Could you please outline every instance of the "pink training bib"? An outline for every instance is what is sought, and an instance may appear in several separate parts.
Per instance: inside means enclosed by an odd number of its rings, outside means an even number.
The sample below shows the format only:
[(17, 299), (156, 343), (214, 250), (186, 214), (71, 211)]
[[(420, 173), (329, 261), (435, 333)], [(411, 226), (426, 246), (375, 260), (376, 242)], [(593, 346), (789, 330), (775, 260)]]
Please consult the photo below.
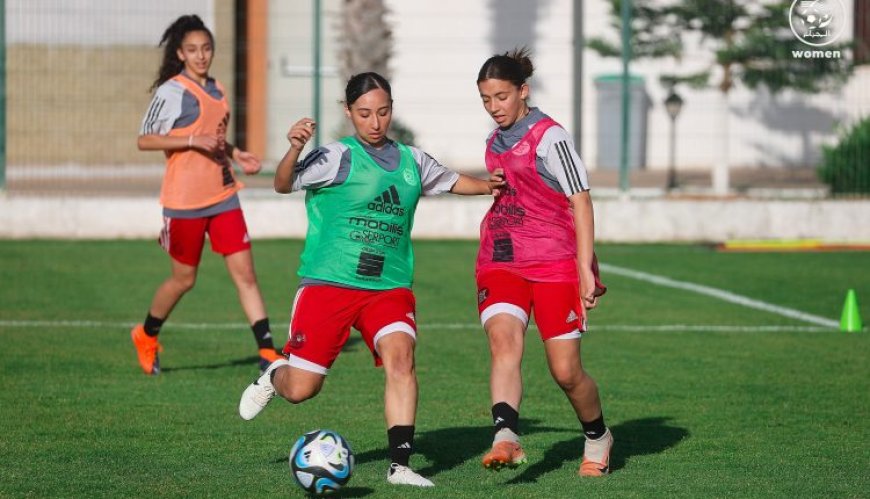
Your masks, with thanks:
[(577, 247), (573, 215), (568, 199), (563, 193), (557, 192), (543, 182), (536, 169), (536, 148), (547, 129), (558, 124), (550, 118), (544, 118), (537, 122), (511, 149), (500, 154), (493, 153), (491, 147), (498, 131), (494, 133), (487, 146), (485, 159), (488, 172), (502, 167), (505, 174), (506, 186), (490, 208), (480, 225), (481, 240), (476, 269), (477, 274), (492, 269), (506, 269), (533, 281), (553, 282), (576, 281), (578, 277), (576, 265)]

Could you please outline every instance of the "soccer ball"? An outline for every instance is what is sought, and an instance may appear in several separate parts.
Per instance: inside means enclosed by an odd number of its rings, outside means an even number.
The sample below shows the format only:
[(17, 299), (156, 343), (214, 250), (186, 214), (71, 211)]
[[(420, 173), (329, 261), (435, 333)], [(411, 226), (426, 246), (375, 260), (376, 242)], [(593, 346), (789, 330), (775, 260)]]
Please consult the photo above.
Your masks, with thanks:
[(354, 457), (348, 442), (336, 432), (331, 430), (314, 430), (303, 435), (297, 439), (290, 452), (289, 461), (291, 472), (296, 482), (307, 492), (311, 494), (329, 494), (337, 491), (347, 483), (351, 477), (354, 464)]

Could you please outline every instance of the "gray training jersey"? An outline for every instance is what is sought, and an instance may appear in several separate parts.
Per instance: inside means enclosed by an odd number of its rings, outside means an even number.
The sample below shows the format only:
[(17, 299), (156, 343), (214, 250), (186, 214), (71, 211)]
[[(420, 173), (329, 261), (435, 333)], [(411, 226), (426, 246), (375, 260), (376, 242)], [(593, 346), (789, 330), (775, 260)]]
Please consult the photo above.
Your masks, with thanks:
[[(590, 189), (587, 173), (584, 164), (576, 152), (572, 139), (565, 129), (560, 126), (552, 126), (544, 133), (536, 150), (536, 169), (541, 179), (554, 190), (563, 193), (568, 196)], [(487, 143), (496, 134), (491, 148), (492, 152), (499, 154), (508, 150), (518, 143), (536, 123), (548, 116), (533, 106), (527, 115), (519, 120), (507, 129), (496, 129), (487, 138)], [(559, 154), (565, 151), (569, 154)], [(579, 179), (579, 183), (572, 180)]]
[[(295, 168), (292, 191), (314, 189), (342, 184), (347, 178), (351, 162), (351, 150), (342, 142), (334, 142), (318, 148), (308, 154)], [(449, 191), (459, 178), (459, 174), (443, 166), (428, 154), (416, 147), (408, 146), (420, 173), (423, 195), (436, 195)], [(377, 149), (360, 140), (362, 146), (375, 162), (386, 171), (394, 171), (399, 167), (400, 153), (395, 142), (388, 140), (384, 146)]]

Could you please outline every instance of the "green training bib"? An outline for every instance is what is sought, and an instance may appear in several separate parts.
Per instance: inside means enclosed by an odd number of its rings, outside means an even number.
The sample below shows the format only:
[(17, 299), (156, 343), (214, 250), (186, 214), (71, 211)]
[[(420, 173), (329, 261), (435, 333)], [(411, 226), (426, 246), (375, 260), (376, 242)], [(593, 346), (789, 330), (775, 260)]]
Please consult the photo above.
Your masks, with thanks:
[(355, 137), (345, 137), (339, 141), (348, 146), (351, 153), (350, 173), (342, 184), (306, 191), (306, 202), (308, 228), (305, 245), (298, 274), (303, 277), (345, 284), (366, 289), (389, 289), (412, 286), (414, 258), (410, 237), (415, 210), (422, 191), (419, 170), (408, 147), (396, 142), (400, 153), (399, 167), (391, 173), (380, 167), (369, 155)]

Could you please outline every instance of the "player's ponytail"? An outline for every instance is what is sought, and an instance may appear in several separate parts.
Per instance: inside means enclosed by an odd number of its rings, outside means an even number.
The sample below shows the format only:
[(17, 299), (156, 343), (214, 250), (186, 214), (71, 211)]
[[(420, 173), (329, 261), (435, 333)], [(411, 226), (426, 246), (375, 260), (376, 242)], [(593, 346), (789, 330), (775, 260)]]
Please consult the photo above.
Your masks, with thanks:
[(181, 72), (184, 67), (184, 63), (177, 57), (177, 52), (181, 45), (183, 40), (187, 33), (195, 31), (202, 31), (206, 33), (214, 46), (214, 38), (211, 32), (205, 25), (200, 17), (196, 15), (184, 15), (175, 20), (164, 32), (160, 41), (157, 47), (163, 47), (163, 58), (158, 73), (158, 77), (153, 83), (150, 89), (152, 91), (159, 86)]
[(520, 47), (500, 55), (496, 55), (491, 57), (484, 63), (479, 72), (477, 82), (478, 83), (488, 79), (498, 79), (512, 82), (516, 87), (521, 87), (534, 72), (534, 66), (530, 58), (530, 53), (528, 49), (524, 47)]

